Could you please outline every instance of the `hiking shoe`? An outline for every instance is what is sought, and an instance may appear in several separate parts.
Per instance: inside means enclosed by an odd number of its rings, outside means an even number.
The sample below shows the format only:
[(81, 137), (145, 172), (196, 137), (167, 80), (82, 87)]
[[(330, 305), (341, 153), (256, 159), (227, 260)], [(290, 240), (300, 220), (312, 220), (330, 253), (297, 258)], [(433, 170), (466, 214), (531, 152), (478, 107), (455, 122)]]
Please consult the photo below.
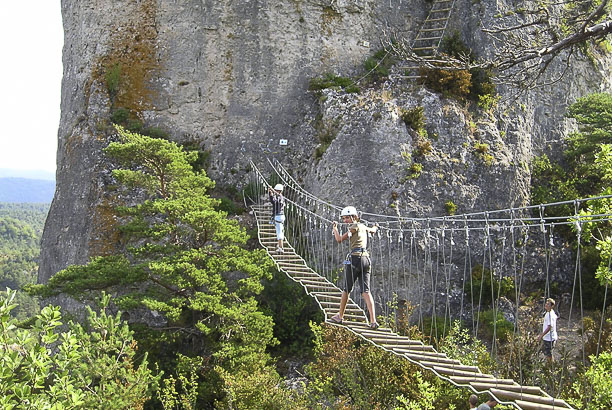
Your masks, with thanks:
[(277, 253), (281, 254), (285, 253), (284, 252), (283, 248), (278, 247), (277, 249)]
[(343, 319), (337, 314), (330, 319), (333, 323), (341, 324), (343, 323)]
[(369, 327), (373, 330), (375, 330), (379, 328), (381, 326), (376, 322), (372, 322), (374, 323), (370, 323)]

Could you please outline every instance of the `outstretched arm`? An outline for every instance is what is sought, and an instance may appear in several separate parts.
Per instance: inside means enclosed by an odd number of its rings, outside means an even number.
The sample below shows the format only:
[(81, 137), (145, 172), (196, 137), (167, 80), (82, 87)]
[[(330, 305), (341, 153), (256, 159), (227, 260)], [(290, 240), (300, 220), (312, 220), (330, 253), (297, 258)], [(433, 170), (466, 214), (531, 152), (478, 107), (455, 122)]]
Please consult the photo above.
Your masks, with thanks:
[(335, 221), (334, 220), (333, 225), (332, 232), (336, 241), (339, 243), (340, 243), (348, 238), (348, 232), (347, 232), (342, 235), (340, 235), (337, 227), (337, 222)]

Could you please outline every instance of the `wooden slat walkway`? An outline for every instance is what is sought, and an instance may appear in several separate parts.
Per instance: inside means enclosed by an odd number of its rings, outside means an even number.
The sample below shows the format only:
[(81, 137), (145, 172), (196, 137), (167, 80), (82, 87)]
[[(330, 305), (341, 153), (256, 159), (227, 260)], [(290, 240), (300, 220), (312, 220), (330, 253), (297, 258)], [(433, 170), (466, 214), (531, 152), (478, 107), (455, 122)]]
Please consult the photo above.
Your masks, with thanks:
[(482, 373), (477, 367), (463, 365), (457, 360), (449, 358), (446, 354), (437, 352), (433, 347), (393, 332), (391, 329), (382, 327), (375, 330), (368, 328), (365, 311), (350, 298), (348, 303), (343, 325), (339, 325), (330, 320), (338, 311), (342, 290), (306, 265), (305, 261), (285, 239), (284, 244), (284, 253), (276, 253), (277, 242), (274, 225), (269, 222), (272, 218), (270, 204), (251, 206), (257, 222), (259, 242), (266, 250), (281, 272), (285, 273), (289, 278), (303, 286), (307, 294), (313, 297), (323, 312), (327, 323), (345, 328), (356, 335), (380, 348), (393, 353), (434, 373), (440, 378), (457, 386), (467, 387), (477, 393), (489, 393), (501, 403), (511, 404), (521, 409), (562, 409), (573, 408), (563, 401), (553, 398), (536, 386), (522, 386), (511, 379), (499, 379), (492, 375)]

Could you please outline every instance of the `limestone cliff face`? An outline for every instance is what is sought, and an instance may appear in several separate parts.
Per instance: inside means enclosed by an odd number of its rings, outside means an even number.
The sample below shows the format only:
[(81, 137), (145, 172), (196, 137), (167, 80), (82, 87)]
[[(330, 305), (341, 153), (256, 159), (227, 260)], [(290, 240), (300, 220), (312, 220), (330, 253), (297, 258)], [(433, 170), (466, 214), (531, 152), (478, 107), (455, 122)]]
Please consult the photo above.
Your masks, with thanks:
[[(528, 199), (530, 157), (543, 151), (555, 152), (572, 125), (562, 119), (567, 105), (583, 94), (609, 88), (609, 61), (600, 58), (596, 64), (584, 58), (560, 84), (528, 94), (506, 111), (474, 117), (460, 104), (397, 78), (354, 95), (330, 90), (317, 97), (307, 90), (309, 80), (328, 72), (356, 77), (362, 70), (363, 61), (378, 49), (385, 30), (411, 39), (431, 4), (420, 0), (183, 0), (62, 0), (65, 36), (61, 115), (59, 134), (57, 188), (43, 237), (39, 282), (43, 282), (66, 265), (86, 262), (90, 256), (112, 252), (116, 233), (112, 208), (118, 199), (103, 188), (112, 183), (109, 166), (101, 151), (111, 137), (109, 122), (112, 109), (127, 108), (148, 126), (166, 130), (174, 141), (192, 141), (211, 153), (210, 176), (222, 185), (241, 185), (250, 159), (263, 163), (265, 156), (275, 156), (296, 173), (310, 191), (336, 203), (352, 202), (370, 211), (421, 215), (444, 213), (444, 201), (453, 200), (461, 211), (522, 205)], [(487, 39), (479, 32), (480, 21), (491, 21), (503, 3), (487, 0), (458, 0), (450, 29), (459, 30), (478, 54), (487, 55)], [(399, 117), (400, 109), (423, 106), (432, 151), (422, 159), (423, 169), (419, 178), (406, 178), (406, 155), (417, 145), (416, 136)], [(316, 162), (314, 153), (322, 127), (334, 132), (335, 140)], [(475, 142), (487, 143), (491, 157), (487, 162), (474, 153)], [(279, 146), (280, 138), (288, 140), (288, 146)]]

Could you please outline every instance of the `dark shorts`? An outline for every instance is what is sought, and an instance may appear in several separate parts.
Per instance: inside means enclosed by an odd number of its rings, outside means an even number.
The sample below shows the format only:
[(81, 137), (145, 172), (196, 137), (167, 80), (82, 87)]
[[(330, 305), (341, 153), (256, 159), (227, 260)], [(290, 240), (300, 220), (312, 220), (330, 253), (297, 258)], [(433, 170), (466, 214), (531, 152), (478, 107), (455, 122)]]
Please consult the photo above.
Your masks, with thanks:
[(551, 341), (543, 340), (543, 344), (542, 349), (544, 355), (548, 357), (552, 357), (552, 351), (554, 348), (555, 341)]
[(350, 255), (350, 264), (345, 264), (345, 280), (346, 282), (344, 290), (348, 293), (350, 293), (356, 281), (360, 282), (360, 286), (362, 293), (370, 293), (370, 270), (371, 264), (369, 256), (361, 255)]

